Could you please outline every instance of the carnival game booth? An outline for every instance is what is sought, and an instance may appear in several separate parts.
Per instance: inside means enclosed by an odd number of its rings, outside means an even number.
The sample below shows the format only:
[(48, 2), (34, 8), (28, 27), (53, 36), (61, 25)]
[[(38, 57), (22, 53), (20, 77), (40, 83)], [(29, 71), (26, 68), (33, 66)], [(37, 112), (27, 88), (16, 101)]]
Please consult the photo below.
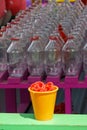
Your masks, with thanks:
[[(3, 70), (0, 73), (0, 88), (5, 89), (5, 101), (6, 113), (1, 113), (0, 116), (1, 121), (0, 122), (0, 128), (9, 130), (10, 129), (17, 129), (21, 128), (26, 130), (30, 128), (33, 130), (37, 128), (39, 129), (44, 128), (57, 129), (61, 130), (63, 128), (67, 130), (71, 128), (72, 129), (79, 129), (83, 130), (87, 129), (87, 125), (86, 124), (87, 120), (87, 116), (85, 115), (73, 114), (72, 101), (72, 88), (83, 88), (81, 89), (87, 88), (86, 67), (86, 48), (87, 50), (86, 44), (84, 41), (86, 29), (84, 25), (86, 25), (87, 9), (85, 5), (80, 1), (75, 4), (74, 9), (69, 8), (74, 6), (67, 2), (63, 4), (56, 5), (52, 2), (42, 6), (40, 2), (40, 4), (35, 3), (31, 5), (33, 6), (25, 9), (25, 10), (18, 13), (14, 20), (11, 21), (11, 23), (7, 24), (7, 28), (1, 28), (1, 39), (8, 48), (4, 48), (4, 54), (8, 54), (7, 58), (2, 55), (1, 59), (6, 58), (0, 64)], [(65, 114), (55, 114), (51, 120), (47, 121), (40, 121), (36, 120), (34, 114), (27, 113), (23, 114), (29, 107), (31, 100), (28, 90), (32, 83), (38, 82), (36, 81), (41, 81), (45, 83), (52, 82), (61, 89), (61, 87), (64, 91), (65, 110)], [(20, 102), (17, 106), (17, 91), (19, 88)], [(54, 44), (59, 47), (52, 48)], [(45, 51), (40, 51), (44, 48), (45, 46)], [(38, 85), (35, 84), (36, 90)], [(4, 46), (0, 43), (2, 46), (1, 50)], [(31, 27), (33, 22), (33, 28)], [(51, 46), (51, 52), (49, 52)], [(42, 58), (44, 53), (44, 59)], [(29, 23), (30, 19), (32, 22)], [(78, 43), (78, 38), (80, 38), (79, 41)], [(28, 15), (31, 13), (33, 15)], [(57, 15), (59, 13), (62, 15)], [(80, 53), (83, 51), (85, 53)], [(26, 61), (26, 56), (28, 57)], [(43, 110), (44, 108), (46, 106), (43, 106)], [(28, 42), (25, 40), (28, 39)], [(45, 44), (47, 41), (47, 45)], [(69, 13), (69, 15), (66, 14)], [(56, 30), (53, 29), (56, 28)], [(80, 49), (83, 48), (83, 50)], [(67, 5), (69, 6), (64, 6)], [(52, 51), (52, 56), (51, 54)], [(14, 63), (15, 60), (15, 65)], [(27, 51), (27, 55), (26, 54)]]

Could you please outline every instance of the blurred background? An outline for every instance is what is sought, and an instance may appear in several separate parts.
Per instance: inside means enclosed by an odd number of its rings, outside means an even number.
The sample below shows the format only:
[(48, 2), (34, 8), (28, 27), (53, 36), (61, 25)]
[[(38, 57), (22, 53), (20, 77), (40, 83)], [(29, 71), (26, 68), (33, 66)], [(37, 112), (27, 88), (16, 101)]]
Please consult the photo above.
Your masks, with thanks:
[[(6, 25), (6, 23), (8, 23), (11, 19), (15, 17), (15, 16), (20, 10), (24, 10), (26, 7), (31, 6), (34, 1), (35, 3), (35, 0), (0, 0), (0, 27)], [(76, 92), (73, 88), (72, 92), (73, 102), (74, 109), (76, 114), (77, 113), (81, 113), (82, 112), (83, 114), (83, 108), (81, 107), (85, 106), (84, 109), (84, 113), (87, 113), (87, 103), (86, 105), (87, 99), (87, 93), (84, 88), (83, 91), (80, 89), (78, 89), (78, 96), (77, 94), (77, 90)], [(63, 103), (59, 106), (61, 107), (65, 107), (63, 106), (62, 106), (64, 101), (64, 94), (63, 90), (60, 90), (59, 94), (58, 92), (59, 97), (59, 101), (58, 99), (57, 104), (60, 104), (61, 102)], [(2, 98), (4, 102), (5, 99), (4, 98), (4, 92), (1, 88), (0, 98), (0, 102), (2, 102)], [(0, 106), (2, 111), (5, 111), (5, 103), (3, 107), (3, 105), (1, 106)], [(87, 0), (82, 0), (84, 4), (87, 4)], [(64, 0), (57, 0), (57, 2), (64, 2)], [(49, 2), (46, 0), (41, 0), (43, 1), (39, 1), (42, 2)], [(17, 100), (17, 103), (19, 103), (19, 97)], [(32, 112), (32, 110), (31, 108), (29, 112)], [(71, 0), (71, 2), (74, 2), (74, 0)], [(19, 93), (17, 90), (17, 94), (19, 95)], [(79, 97), (81, 97), (81, 100), (79, 100)], [(80, 105), (79, 106), (78, 108), (78, 105), (79, 104), (82, 104)], [(78, 109), (77, 111), (77, 107)], [(75, 100), (76, 99), (78, 100)]]

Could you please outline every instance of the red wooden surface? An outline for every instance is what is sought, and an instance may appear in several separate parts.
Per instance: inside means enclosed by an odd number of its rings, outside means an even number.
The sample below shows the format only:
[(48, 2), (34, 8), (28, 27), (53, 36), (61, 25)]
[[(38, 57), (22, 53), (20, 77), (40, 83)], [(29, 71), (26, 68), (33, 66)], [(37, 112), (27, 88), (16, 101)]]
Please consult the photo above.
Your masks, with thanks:
[(5, 0), (0, 0), (0, 18), (4, 16), (6, 7), (5, 4)]
[(82, 0), (82, 1), (86, 6), (87, 4), (87, 0)]
[(26, 0), (5, 0), (6, 2), (6, 6), (7, 10), (11, 10), (12, 14), (15, 15), (16, 15), (16, 12), (17, 14), (19, 10), (24, 10), (26, 7)]

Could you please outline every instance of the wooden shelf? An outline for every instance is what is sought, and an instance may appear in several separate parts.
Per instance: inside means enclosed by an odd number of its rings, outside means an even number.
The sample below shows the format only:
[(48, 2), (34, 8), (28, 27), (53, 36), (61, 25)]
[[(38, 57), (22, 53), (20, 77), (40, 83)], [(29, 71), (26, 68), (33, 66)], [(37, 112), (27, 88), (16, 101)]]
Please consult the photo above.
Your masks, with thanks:
[(0, 130), (21, 130), (19, 129), (24, 130), (42, 130), (40, 129), (44, 130), (48, 129), (53, 130), (79, 130), (77, 129), (82, 130), (87, 130), (87, 115), (69, 115), (54, 114), (54, 116), (52, 120), (46, 121), (39, 121), (35, 120), (34, 115), (32, 114), (6, 114), (2, 113), (1, 115), (0, 113)]

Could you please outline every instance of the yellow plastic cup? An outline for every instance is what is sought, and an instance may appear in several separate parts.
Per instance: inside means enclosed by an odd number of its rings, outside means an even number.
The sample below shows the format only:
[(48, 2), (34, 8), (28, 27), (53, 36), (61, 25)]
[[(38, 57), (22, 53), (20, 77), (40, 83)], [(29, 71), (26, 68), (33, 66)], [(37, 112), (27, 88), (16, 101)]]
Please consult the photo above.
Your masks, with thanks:
[(54, 110), (56, 99), (57, 92), (59, 88), (57, 86), (53, 86), (56, 88), (52, 91), (41, 92), (33, 91), (29, 88), (28, 89), (29, 93), (30, 91), (30, 95), (33, 107), (35, 118), (35, 119), (43, 121), (45, 120), (49, 120), (53, 118)]

